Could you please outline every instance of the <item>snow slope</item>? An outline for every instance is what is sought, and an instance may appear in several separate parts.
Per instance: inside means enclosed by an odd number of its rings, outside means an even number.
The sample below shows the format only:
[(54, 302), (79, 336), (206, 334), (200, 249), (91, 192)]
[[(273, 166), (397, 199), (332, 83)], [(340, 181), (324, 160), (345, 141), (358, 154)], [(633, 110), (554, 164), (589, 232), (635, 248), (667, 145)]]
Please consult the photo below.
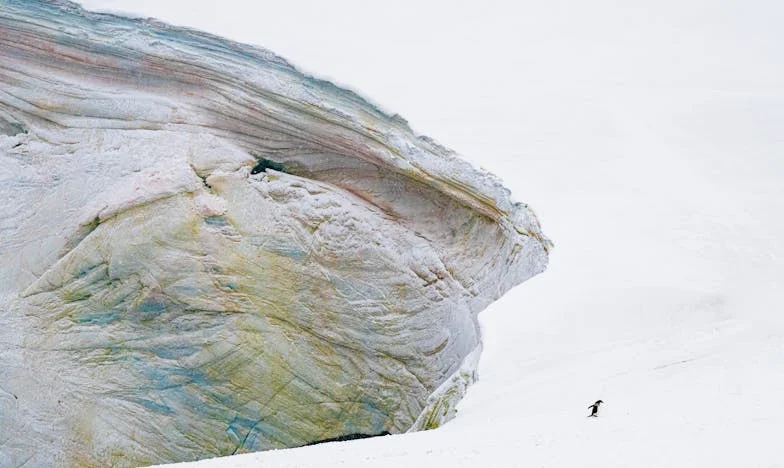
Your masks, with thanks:
[[(408, 119), (413, 127), (448, 145), (503, 178), (515, 196), (536, 208), (544, 229), (556, 244), (547, 273), (512, 291), (480, 315), (486, 337), (479, 382), (470, 389), (455, 420), (435, 431), (247, 455), (183, 465), (191, 467), (312, 466), (663, 466), (784, 467), (784, 453), (779, 442), (784, 425), (784, 324), (781, 287), (784, 228), (784, 31), (784, 5), (775, 1), (546, 2), (484, 2), (480, 5), (428, 2), (294, 2), (262, 7), (226, 0), (217, 7), (210, 2), (87, 0), (85, 6), (134, 12), (263, 45), (309, 70), (355, 88)], [(586, 419), (588, 405), (599, 398), (607, 402), (598, 419)]]

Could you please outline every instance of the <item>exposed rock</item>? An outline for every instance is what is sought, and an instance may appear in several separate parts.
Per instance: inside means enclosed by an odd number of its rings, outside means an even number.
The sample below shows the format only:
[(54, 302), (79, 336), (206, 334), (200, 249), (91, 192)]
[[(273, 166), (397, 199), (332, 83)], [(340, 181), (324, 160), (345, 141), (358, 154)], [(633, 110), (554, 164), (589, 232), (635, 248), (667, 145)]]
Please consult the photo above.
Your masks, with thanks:
[(268, 51), (152, 21), (91, 13), (65, 1), (0, 0), (0, 428), (0, 466), (125, 466), (176, 461), (435, 427), (453, 416), (455, 405), (473, 379), (481, 346), (476, 314), (503, 292), (545, 269), (549, 244), (526, 205), (512, 203), (498, 179), (471, 166), (431, 140), (416, 136), (400, 117), (386, 115), (355, 94), (303, 74)]

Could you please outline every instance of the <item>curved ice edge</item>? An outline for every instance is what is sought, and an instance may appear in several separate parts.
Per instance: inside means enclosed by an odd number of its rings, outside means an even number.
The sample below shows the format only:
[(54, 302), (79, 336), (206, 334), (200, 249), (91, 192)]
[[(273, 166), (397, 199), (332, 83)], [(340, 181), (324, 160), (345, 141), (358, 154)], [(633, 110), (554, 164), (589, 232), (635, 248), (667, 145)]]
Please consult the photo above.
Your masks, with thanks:
[(465, 395), (468, 387), (478, 380), (477, 369), (479, 360), (483, 346), (481, 341), (464, 359), (458, 369), (428, 396), (426, 405), (413, 424), (405, 433), (408, 433), (437, 428), (455, 417), (457, 412), (456, 407)]
[[(42, 14), (56, 12), (83, 18), (106, 27), (119, 26), (132, 26), (138, 29), (132, 31), (138, 38), (161, 33), (179, 36), (187, 42), (181, 46), (218, 51), (229, 55), (242, 56), (247, 64), (272, 66), (295, 74), (328, 93), (333, 93), (376, 114), (379, 119), (385, 121), (390, 129), (395, 129), (403, 135), (426, 146), (430, 157), (435, 158), (428, 164), (427, 173), (449, 185), (455, 183), (469, 188), (468, 192), (474, 192), (478, 203), (491, 201), (491, 211), (497, 211), (499, 217), (495, 219), (505, 225), (504, 218), (513, 218), (516, 204), (509, 191), (498, 176), (459, 156), (457, 152), (412, 129), (406, 120), (396, 113), (391, 113), (356, 90), (313, 75), (264, 47), (243, 43), (192, 28), (170, 24), (154, 18), (145, 18), (124, 12), (93, 11), (69, 0), (48, 0), (32, 4), (24, 0), (3, 0), (2, 4), (12, 11), (14, 7), (30, 11), (37, 11)], [(342, 115), (354, 124), (359, 124), (354, 115)], [(394, 136), (390, 134), (390, 143)]]

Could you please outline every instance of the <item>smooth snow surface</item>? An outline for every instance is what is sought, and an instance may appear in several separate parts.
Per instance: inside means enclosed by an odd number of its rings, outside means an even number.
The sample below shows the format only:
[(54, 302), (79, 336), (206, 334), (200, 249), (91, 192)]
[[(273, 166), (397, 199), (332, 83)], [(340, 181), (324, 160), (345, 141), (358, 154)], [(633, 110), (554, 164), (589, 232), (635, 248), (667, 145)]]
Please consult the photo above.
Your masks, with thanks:
[[(784, 3), (772, 1), (495, 2), (466, 4), (451, 2), (279, 2), (273, 7), (227, 0), (218, 3), (88, 0), (86, 7), (133, 12), (259, 44), (314, 72), (354, 88), (407, 119), (417, 128), (502, 177), (516, 198), (531, 203), (555, 245), (547, 272), (514, 290), (481, 314), (486, 337), (478, 384), (470, 388), (456, 419), (435, 431), (247, 455), (183, 465), (191, 467), (433, 467), (444, 466), (784, 467), (784, 319), (782, 299), (784, 216)], [(604, 399), (599, 419), (586, 418), (589, 403)]]

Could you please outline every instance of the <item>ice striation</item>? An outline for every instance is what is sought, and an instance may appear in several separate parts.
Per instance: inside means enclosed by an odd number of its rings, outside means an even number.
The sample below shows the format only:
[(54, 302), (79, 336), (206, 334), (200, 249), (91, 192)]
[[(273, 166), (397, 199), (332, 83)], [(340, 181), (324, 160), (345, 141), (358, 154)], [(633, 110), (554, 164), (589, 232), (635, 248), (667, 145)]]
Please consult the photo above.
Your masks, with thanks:
[(549, 244), (528, 206), (511, 202), (507, 191), (494, 176), (476, 169), (433, 141), (414, 134), (403, 119), (385, 114), (357, 95), (302, 73), (268, 51), (151, 20), (92, 13), (66, 1), (0, 0), (0, 466), (134, 466), (304, 445), (320, 441), (434, 428), (453, 416), (455, 405), (473, 380), (481, 345), (477, 314), (505, 291), (545, 269)]

